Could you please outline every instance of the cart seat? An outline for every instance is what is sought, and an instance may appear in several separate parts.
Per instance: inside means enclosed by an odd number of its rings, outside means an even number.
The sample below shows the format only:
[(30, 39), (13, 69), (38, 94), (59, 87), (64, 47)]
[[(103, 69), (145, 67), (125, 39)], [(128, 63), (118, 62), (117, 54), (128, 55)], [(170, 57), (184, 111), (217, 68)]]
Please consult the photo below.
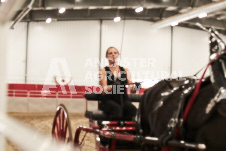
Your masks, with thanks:
[(133, 119), (130, 117), (115, 117), (110, 115), (106, 115), (102, 110), (95, 110), (93, 111), (86, 111), (85, 113), (85, 117), (86, 117), (93, 120), (113, 121), (129, 121)]
[(100, 110), (95, 110), (93, 111), (86, 111), (85, 113), (85, 117), (86, 117), (90, 119), (97, 120), (102, 120), (102, 119), (104, 120), (109, 117), (102, 111)]
[[(99, 120), (116, 121), (129, 121), (133, 119), (130, 117), (115, 117), (110, 115), (106, 115), (102, 110), (95, 110), (93, 111), (86, 111), (85, 113), (85, 117), (86, 117), (93, 120)], [(101, 102), (99, 101), (103, 100), (103, 98), (102, 94), (98, 94), (93, 93), (89, 94), (85, 94), (85, 98), (89, 101), (96, 101)], [(140, 99), (142, 95), (136, 94), (129, 94), (128, 97), (131, 102), (140, 102)]]
[[(103, 95), (102, 94), (88, 93), (83, 96), (89, 101), (99, 101), (103, 100)], [(140, 100), (142, 96), (141, 94), (128, 94), (128, 99), (132, 102), (140, 102)]]

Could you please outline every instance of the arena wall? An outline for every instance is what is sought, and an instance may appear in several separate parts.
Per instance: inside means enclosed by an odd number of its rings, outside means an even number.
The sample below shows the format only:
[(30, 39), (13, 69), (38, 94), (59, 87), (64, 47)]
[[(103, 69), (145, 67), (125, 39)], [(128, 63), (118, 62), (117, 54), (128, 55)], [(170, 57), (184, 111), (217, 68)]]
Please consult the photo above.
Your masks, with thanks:
[[(115, 23), (111, 21), (74, 21), (54, 22), (47, 24), (43, 22), (19, 23), (14, 30), (9, 31), (10, 35), (7, 44), (7, 82), (10, 84), (26, 84), (41, 85), (45, 84), (51, 64), (53, 59), (64, 59), (70, 72), (72, 81), (69, 85), (86, 86), (97, 86), (99, 82), (97, 78), (99, 68), (104, 66), (105, 54), (106, 49), (110, 46), (116, 46), (121, 52), (121, 65), (127, 68), (131, 71), (133, 81), (143, 82), (141, 87), (148, 88), (160, 80), (173, 75), (174, 77), (183, 76), (189, 76), (194, 74), (208, 62), (208, 57), (209, 53), (208, 46), (208, 34), (203, 31), (179, 27), (169, 27), (156, 31), (149, 29), (150, 22), (142, 21), (129, 20), (124, 22)], [(71, 112), (83, 112), (85, 108), (84, 103), (86, 99), (82, 98), (65, 97), (63, 98), (58, 97), (54, 98), (36, 97), (31, 97), (36, 95), (36, 92), (27, 92), (27, 88), (18, 90), (25, 90), (28, 95), (8, 96), (8, 112), (54, 112), (58, 103), (66, 103)], [(48, 84), (56, 85), (56, 82), (52, 76)], [(100, 59), (103, 63), (99, 64)], [(15, 90), (10, 88), (8, 90)], [(226, 40), (225, 36), (222, 37)]]

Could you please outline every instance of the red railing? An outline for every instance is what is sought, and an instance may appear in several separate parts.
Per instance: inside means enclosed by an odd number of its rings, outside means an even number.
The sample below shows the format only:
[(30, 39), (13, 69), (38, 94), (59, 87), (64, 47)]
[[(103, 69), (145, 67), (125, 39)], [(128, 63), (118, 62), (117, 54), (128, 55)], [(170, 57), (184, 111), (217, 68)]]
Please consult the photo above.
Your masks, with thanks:
[[(84, 98), (84, 94), (91, 91), (93, 92), (100, 91), (100, 88), (96, 86), (63, 86), (63, 90), (62, 87), (59, 85), (50, 85), (46, 86), (45, 84), (45, 88), (44, 90), (44, 85), (36, 84), (8, 84), (8, 97), (23, 97), (42, 98)], [(142, 89), (137, 93), (141, 94), (146, 90), (144, 89), (140, 88)]]
[(77, 94), (73, 94), (69, 92), (71, 91), (66, 91), (65, 93), (58, 91), (60, 92), (53, 91), (49, 91), (49, 93), (48, 93), (44, 91), (32, 90), (33, 91), (25, 90), (8, 90), (8, 97), (26, 97), (41, 98), (39, 97), (48, 98), (84, 98), (84, 96), (85, 92), (77, 92)]

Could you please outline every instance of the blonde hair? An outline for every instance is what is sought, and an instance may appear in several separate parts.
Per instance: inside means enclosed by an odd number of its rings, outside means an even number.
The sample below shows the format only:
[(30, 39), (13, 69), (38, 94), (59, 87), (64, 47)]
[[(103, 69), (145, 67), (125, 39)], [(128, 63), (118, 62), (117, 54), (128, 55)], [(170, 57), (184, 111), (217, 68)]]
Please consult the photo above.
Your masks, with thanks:
[(109, 50), (109, 49), (113, 49), (112, 48), (116, 49), (118, 53), (119, 53), (118, 49), (115, 47), (111, 47), (113, 46), (109, 47), (106, 51), (106, 58)]

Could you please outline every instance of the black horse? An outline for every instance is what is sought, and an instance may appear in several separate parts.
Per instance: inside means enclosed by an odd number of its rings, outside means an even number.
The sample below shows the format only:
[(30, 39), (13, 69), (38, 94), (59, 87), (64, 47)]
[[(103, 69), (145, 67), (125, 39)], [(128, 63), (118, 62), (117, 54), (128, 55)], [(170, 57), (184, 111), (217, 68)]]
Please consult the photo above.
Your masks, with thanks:
[[(226, 150), (226, 91), (226, 73), (225, 69), (226, 61), (226, 57), (225, 50), (220, 53), (219, 50), (219, 43), (211, 37), (210, 54), (218, 54), (219, 56), (210, 63), (212, 75), (200, 81), (201, 85), (196, 98), (189, 112), (187, 112), (187, 106), (191, 100), (192, 95), (194, 95), (197, 84), (197, 80), (193, 78), (166, 80), (161, 81), (154, 86), (145, 91), (140, 103), (139, 112), (140, 117), (139, 118), (141, 128), (144, 136), (158, 137), (161, 142), (161, 147), (146, 145), (147, 150), (155, 150), (159, 151), (167, 145), (167, 141), (173, 139), (196, 143), (205, 143), (207, 151), (221, 151)], [(171, 150), (179, 150), (176, 148), (171, 148)], [(186, 118), (184, 118), (186, 113), (188, 113)]]

